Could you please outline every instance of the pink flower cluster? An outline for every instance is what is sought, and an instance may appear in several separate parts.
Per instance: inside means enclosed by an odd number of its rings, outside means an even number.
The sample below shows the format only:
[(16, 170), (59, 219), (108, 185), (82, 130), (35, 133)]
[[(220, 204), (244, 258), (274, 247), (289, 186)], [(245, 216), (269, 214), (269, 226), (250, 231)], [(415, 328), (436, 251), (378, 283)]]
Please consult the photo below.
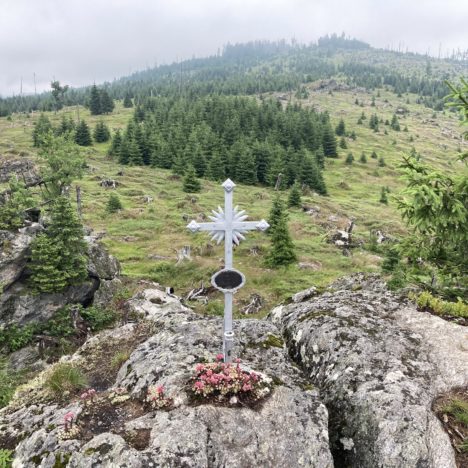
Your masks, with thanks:
[(96, 394), (96, 390), (92, 388), (91, 388), (84, 392), (80, 395), (80, 399), (86, 404), (89, 402), (92, 403), (94, 402), (94, 398)]
[(166, 398), (164, 392), (164, 387), (160, 385), (156, 385), (148, 387), (147, 397), (146, 399), (154, 409), (159, 409), (170, 406), (172, 401), (170, 398)]
[(70, 430), (72, 428), (73, 422), (75, 418), (75, 415), (72, 411), (68, 412), (64, 415), (64, 429), (66, 432)]
[(192, 390), (196, 395), (205, 397), (210, 396), (230, 397), (236, 395), (248, 395), (255, 398), (262, 394), (261, 390), (264, 386), (260, 375), (252, 371), (250, 372), (242, 369), (240, 365), (240, 360), (236, 360), (235, 364), (221, 362), (223, 355), (221, 354), (216, 356), (217, 362), (205, 364), (197, 364), (195, 368), (195, 376), (193, 377)]

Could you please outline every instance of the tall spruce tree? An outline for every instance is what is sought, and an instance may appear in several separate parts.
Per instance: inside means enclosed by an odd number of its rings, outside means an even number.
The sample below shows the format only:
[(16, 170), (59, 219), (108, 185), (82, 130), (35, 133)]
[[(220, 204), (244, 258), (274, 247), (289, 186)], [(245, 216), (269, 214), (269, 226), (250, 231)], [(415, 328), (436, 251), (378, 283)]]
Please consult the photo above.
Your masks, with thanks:
[(102, 114), (101, 97), (101, 95), (96, 85), (94, 84), (91, 89), (90, 96), (89, 105), (90, 111), (92, 115), (98, 115)]
[(331, 128), (330, 124), (325, 124), (323, 131), (322, 140), (322, 144), (325, 157), (330, 157), (334, 158), (338, 157), (337, 149), (337, 145), (335, 135), (332, 128)]
[(105, 114), (112, 113), (114, 109), (115, 106), (114, 101), (106, 90), (102, 90), (101, 89), (100, 94), (101, 113)]
[(297, 261), (294, 245), (289, 232), (287, 222), (287, 216), (282, 201), (279, 205), (279, 209), (276, 222), (274, 228), (271, 233), (271, 248), (266, 259), (266, 264), (270, 267), (275, 268), (289, 265)]
[(207, 175), (209, 179), (216, 181), (220, 181), (224, 180), (225, 176), (225, 168), (223, 159), (220, 154), (219, 151), (215, 150), (208, 164)]
[(120, 130), (121, 129), (117, 129), (112, 139), (112, 141), (109, 149), (108, 154), (109, 155), (115, 158), (119, 156), (121, 144), (122, 144), (122, 136)]
[(311, 189), (322, 195), (326, 195), (327, 191), (325, 183), (319, 167), (313, 159), (309, 157), (305, 157), (302, 162), (299, 179), (301, 183), (307, 186)]
[(92, 141), (90, 131), (88, 126), (85, 120), (81, 120), (77, 127), (75, 135), (75, 143), (81, 146), (88, 146), (92, 145)]

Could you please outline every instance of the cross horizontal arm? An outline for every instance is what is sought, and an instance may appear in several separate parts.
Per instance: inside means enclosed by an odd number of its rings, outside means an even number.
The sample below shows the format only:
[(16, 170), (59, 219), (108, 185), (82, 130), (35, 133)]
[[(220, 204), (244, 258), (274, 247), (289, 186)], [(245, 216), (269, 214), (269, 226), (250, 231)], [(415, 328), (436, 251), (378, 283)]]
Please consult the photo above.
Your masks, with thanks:
[(195, 221), (193, 221), (187, 225), (187, 228), (191, 231), (195, 233), (195, 232), (204, 231), (214, 231), (225, 230), (226, 228), (226, 224), (224, 223), (209, 222), (205, 223), (198, 223)]
[(262, 221), (251, 221), (233, 222), (232, 224), (232, 228), (239, 231), (249, 231), (254, 230), (265, 231), (269, 226), (269, 224), (264, 220), (260, 220)]

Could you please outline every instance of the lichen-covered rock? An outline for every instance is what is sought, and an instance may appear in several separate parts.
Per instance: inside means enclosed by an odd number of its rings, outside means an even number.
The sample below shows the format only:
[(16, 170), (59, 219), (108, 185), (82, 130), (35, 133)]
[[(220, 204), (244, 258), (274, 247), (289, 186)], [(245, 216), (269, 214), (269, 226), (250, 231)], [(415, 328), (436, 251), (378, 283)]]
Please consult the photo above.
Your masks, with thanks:
[[(69, 467), (83, 468), (100, 467), (248, 467), (259, 466), (310, 467), (325, 468), (333, 466), (328, 440), (327, 410), (319, 400), (317, 392), (308, 386), (300, 371), (288, 361), (282, 342), (277, 338), (278, 330), (269, 322), (257, 320), (245, 320), (235, 323), (237, 342), (235, 353), (245, 365), (267, 375), (275, 384), (271, 395), (251, 409), (247, 407), (227, 407), (210, 404), (196, 404), (189, 398), (187, 383), (194, 370), (195, 363), (205, 359), (212, 360), (221, 347), (221, 319), (200, 317), (181, 305), (177, 299), (158, 289), (150, 289), (142, 292), (130, 301), (130, 308), (154, 322), (156, 333), (136, 348), (120, 369), (113, 388), (125, 389), (135, 402), (144, 398), (149, 385), (164, 385), (166, 395), (174, 400), (173, 407), (168, 410), (147, 410), (145, 414), (127, 418), (121, 433), (104, 432), (87, 439), (59, 440), (60, 423), (67, 410), (79, 414), (82, 408), (82, 403), (72, 402), (65, 408), (46, 402), (28, 406), (26, 401), (18, 407), (17, 399), (8, 407), (0, 411), (0, 430), (11, 431), (19, 442), (16, 447), (13, 467), (54, 467), (56, 454), (67, 454)], [(137, 447), (131, 443), (131, 434), (147, 430), (148, 438), (146, 443)], [(103, 340), (123, 335), (120, 329), (103, 332)], [(100, 339), (99, 334), (84, 346), (94, 346)], [(71, 360), (78, 363), (83, 353), (78, 352)], [(124, 326), (126, 334), (134, 324)]]
[(93, 277), (105, 280), (111, 280), (117, 277), (120, 273), (120, 265), (117, 259), (113, 256), (109, 254), (107, 250), (103, 248), (101, 244), (97, 242), (96, 238), (92, 236), (85, 236), (85, 239), (88, 243), (88, 271), (90, 276)]
[(99, 285), (99, 280), (91, 278), (78, 285), (71, 286), (59, 293), (43, 293), (39, 294), (35, 293), (25, 284), (21, 282), (17, 282), (1, 295), (0, 300), (0, 325), (10, 325), (15, 324), (19, 326), (23, 326), (29, 323), (41, 321), (50, 319), (56, 311), (68, 304), (79, 303), (89, 303), (92, 299), (94, 293), (97, 289)]
[[(104, 249), (102, 245), (97, 242), (95, 237), (89, 236), (84, 237), (88, 243), (88, 279), (79, 285), (70, 286), (60, 293), (48, 293), (38, 294), (33, 292), (28, 286), (26, 268), (30, 245), (35, 236), (43, 227), (38, 223), (33, 223), (32, 225), (21, 229), (16, 232), (0, 231), (0, 289), (4, 289), (0, 297), (0, 326), (14, 324), (22, 326), (28, 323), (50, 319), (57, 310), (69, 304), (78, 303), (87, 305), (93, 300), (93, 296), (100, 286), (101, 282), (114, 281), (120, 273), (120, 266), (118, 261)], [(118, 289), (116, 283), (104, 285), (101, 294), (102, 301), (110, 298), (111, 290), (114, 292)]]
[[(35, 225), (28, 228), (15, 232), (0, 230), (0, 292), (5, 290), (19, 279), (25, 267), (30, 244), (34, 238)], [(33, 224), (39, 226), (38, 222)]]
[(115, 296), (122, 288), (123, 284), (121, 278), (116, 278), (109, 280), (100, 280), (99, 287), (95, 293), (93, 299), (93, 305), (99, 307), (104, 308), (108, 307), (112, 300)]
[(324, 294), (304, 302), (277, 307), (270, 315), (271, 321), (281, 328), (291, 357), (306, 370), (312, 383), (318, 387), (330, 413), (330, 437), (334, 448), (335, 462), (341, 466), (443, 468), (455, 467), (454, 454), (447, 436), (431, 409), (432, 402), (436, 395), (451, 388), (468, 383), (468, 330), (460, 326), (418, 311), (410, 304), (387, 290), (382, 280), (375, 276), (367, 276), (360, 274), (337, 282)]

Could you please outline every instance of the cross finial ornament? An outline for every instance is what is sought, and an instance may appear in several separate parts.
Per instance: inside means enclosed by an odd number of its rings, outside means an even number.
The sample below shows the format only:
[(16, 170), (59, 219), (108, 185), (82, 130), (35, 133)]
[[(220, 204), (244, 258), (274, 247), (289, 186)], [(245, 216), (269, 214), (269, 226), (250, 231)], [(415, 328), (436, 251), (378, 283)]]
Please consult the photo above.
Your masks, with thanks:
[(213, 222), (197, 223), (194, 219), (186, 226), (191, 232), (208, 231), (214, 240), (219, 244), (224, 240), (225, 250), (225, 268), (212, 276), (211, 281), (213, 286), (224, 293), (225, 299), (223, 342), (223, 353), (225, 362), (231, 362), (234, 336), (232, 328), (232, 314), (233, 294), (245, 284), (245, 276), (233, 268), (233, 243), (238, 245), (248, 231), (257, 230), (263, 232), (270, 226), (264, 219), (260, 221), (245, 221), (248, 217), (243, 210), (239, 210), (237, 206), (233, 208), (233, 192), (236, 185), (228, 178), (222, 185), (225, 193), (224, 210), (219, 206), (217, 210), (212, 210), (213, 215), (209, 217)]

